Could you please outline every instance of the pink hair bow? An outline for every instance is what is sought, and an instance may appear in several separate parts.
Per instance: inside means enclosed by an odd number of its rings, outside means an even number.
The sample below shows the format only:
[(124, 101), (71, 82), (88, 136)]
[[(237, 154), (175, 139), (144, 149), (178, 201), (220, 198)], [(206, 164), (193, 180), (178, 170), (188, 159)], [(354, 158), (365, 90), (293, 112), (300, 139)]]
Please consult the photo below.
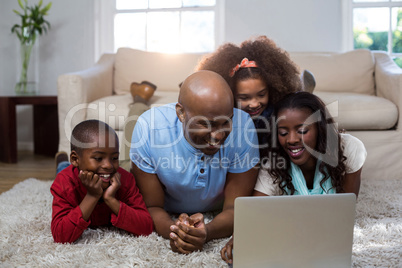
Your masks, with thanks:
[(233, 68), (229, 74), (230, 77), (233, 77), (236, 72), (241, 68), (256, 67), (258, 67), (255, 61), (249, 61), (248, 58), (243, 58), (243, 60)]

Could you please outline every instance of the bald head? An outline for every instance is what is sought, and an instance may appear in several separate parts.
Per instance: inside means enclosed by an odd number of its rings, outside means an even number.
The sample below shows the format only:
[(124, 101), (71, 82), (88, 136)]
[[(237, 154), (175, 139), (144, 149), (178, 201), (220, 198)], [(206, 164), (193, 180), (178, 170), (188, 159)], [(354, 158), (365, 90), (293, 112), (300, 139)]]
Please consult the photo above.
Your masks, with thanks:
[(178, 119), (182, 122), (184, 135), (187, 141), (195, 148), (208, 155), (212, 155), (219, 151), (220, 148), (227, 138), (231, 131), (231, 123), (233, 115), (234, 102), (232, 92), (227, 83), (221, 76), (214, 72), (204, 70), (195, 73), (186, 78), (181, 87), (179, 97), (179, 101), (176, 105), (176, 112)]
[(194, 111), (209, 110), (214, 110), (219, 107), (225, 110), (229, 109), (233, 109), (234, 103), (232, 91), (225, 80), (218, 74), (212, 71), (203, 70), (194, 73), (187, 77), (180, 88), (179, 102), (185, 109), (189, 109)]

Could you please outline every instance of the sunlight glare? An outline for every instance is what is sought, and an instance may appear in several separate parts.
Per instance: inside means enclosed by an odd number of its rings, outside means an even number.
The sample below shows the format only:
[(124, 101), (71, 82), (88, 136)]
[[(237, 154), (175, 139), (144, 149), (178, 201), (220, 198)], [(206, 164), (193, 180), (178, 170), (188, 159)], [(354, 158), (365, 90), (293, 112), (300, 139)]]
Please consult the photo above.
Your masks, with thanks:
[(147, 29), (147, 41), (148, 45), (147, 50), (152, 51), (164, 52), (169, 53), (179, 53), (179, 28), (178, 26), (180, 21), (179, 15), (180, 16), (179, 12), (155, 12), (148, 14)]
[(363, 29), (367, 27), (369, 32), (379, 32), (388, 31), (389, 27), (389, 8), (354, 8), (354, 28)]
[(114, 46), (116, 52), (119, 47), (128, 47), (145, 50), (146, 49), (145, 45), (146, 17), (146, 13), (124, 14), (117, 14), (115, 17), (115, 23), (114, 27), (115, 37), (115, 42)]

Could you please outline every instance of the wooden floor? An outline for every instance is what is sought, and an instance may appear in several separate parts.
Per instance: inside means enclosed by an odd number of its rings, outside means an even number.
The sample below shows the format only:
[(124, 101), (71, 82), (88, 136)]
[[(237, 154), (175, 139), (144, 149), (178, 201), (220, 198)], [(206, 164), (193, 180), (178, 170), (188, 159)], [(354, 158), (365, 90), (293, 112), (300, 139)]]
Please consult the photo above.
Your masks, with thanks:
[(54, 157), (50, 157), (38, 155), (34, 155), (33, 152), (27, 151), (18, 151), (18, 162), (14, 164), (11, 164), (0, 162), (0, 193), (4, 192), (12, 188), (16, 184), (28, 178), (35, 178), (41, 180), (53, 180), (55, 177), (55, 172), (56, 170)]

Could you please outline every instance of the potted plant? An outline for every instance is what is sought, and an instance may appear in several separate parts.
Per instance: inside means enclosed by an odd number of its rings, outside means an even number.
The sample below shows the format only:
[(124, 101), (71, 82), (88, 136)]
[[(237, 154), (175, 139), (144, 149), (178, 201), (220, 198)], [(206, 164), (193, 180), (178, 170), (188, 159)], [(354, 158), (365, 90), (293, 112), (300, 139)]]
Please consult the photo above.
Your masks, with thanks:
[(18, 0), (19, 5), (23, 11), (12, 10), (21, 18), (21, 24), (16, 24), (11, 28), (11, 32), (16, 34), (20, 42), (21, 48), (21, 60), (22, 62), (20, 78), (16, 85), (15, 90), (17, 94), (27, 94), (31, 93), (29, 87), (29, 83), (27, 73), (31, 56), (32, 49), (37, 39), (37, 36), (46, 33), (50, 28), (50, 23), (44, 19), (44, 18), (51, 7), (52, 3), (47, 4), (46, 6), (42, 7), (43, 2), (40, 0), (38, 4), (32, 6), (28, 6), (28, 1), (24, 0), (24, 4), (21, 0)]

